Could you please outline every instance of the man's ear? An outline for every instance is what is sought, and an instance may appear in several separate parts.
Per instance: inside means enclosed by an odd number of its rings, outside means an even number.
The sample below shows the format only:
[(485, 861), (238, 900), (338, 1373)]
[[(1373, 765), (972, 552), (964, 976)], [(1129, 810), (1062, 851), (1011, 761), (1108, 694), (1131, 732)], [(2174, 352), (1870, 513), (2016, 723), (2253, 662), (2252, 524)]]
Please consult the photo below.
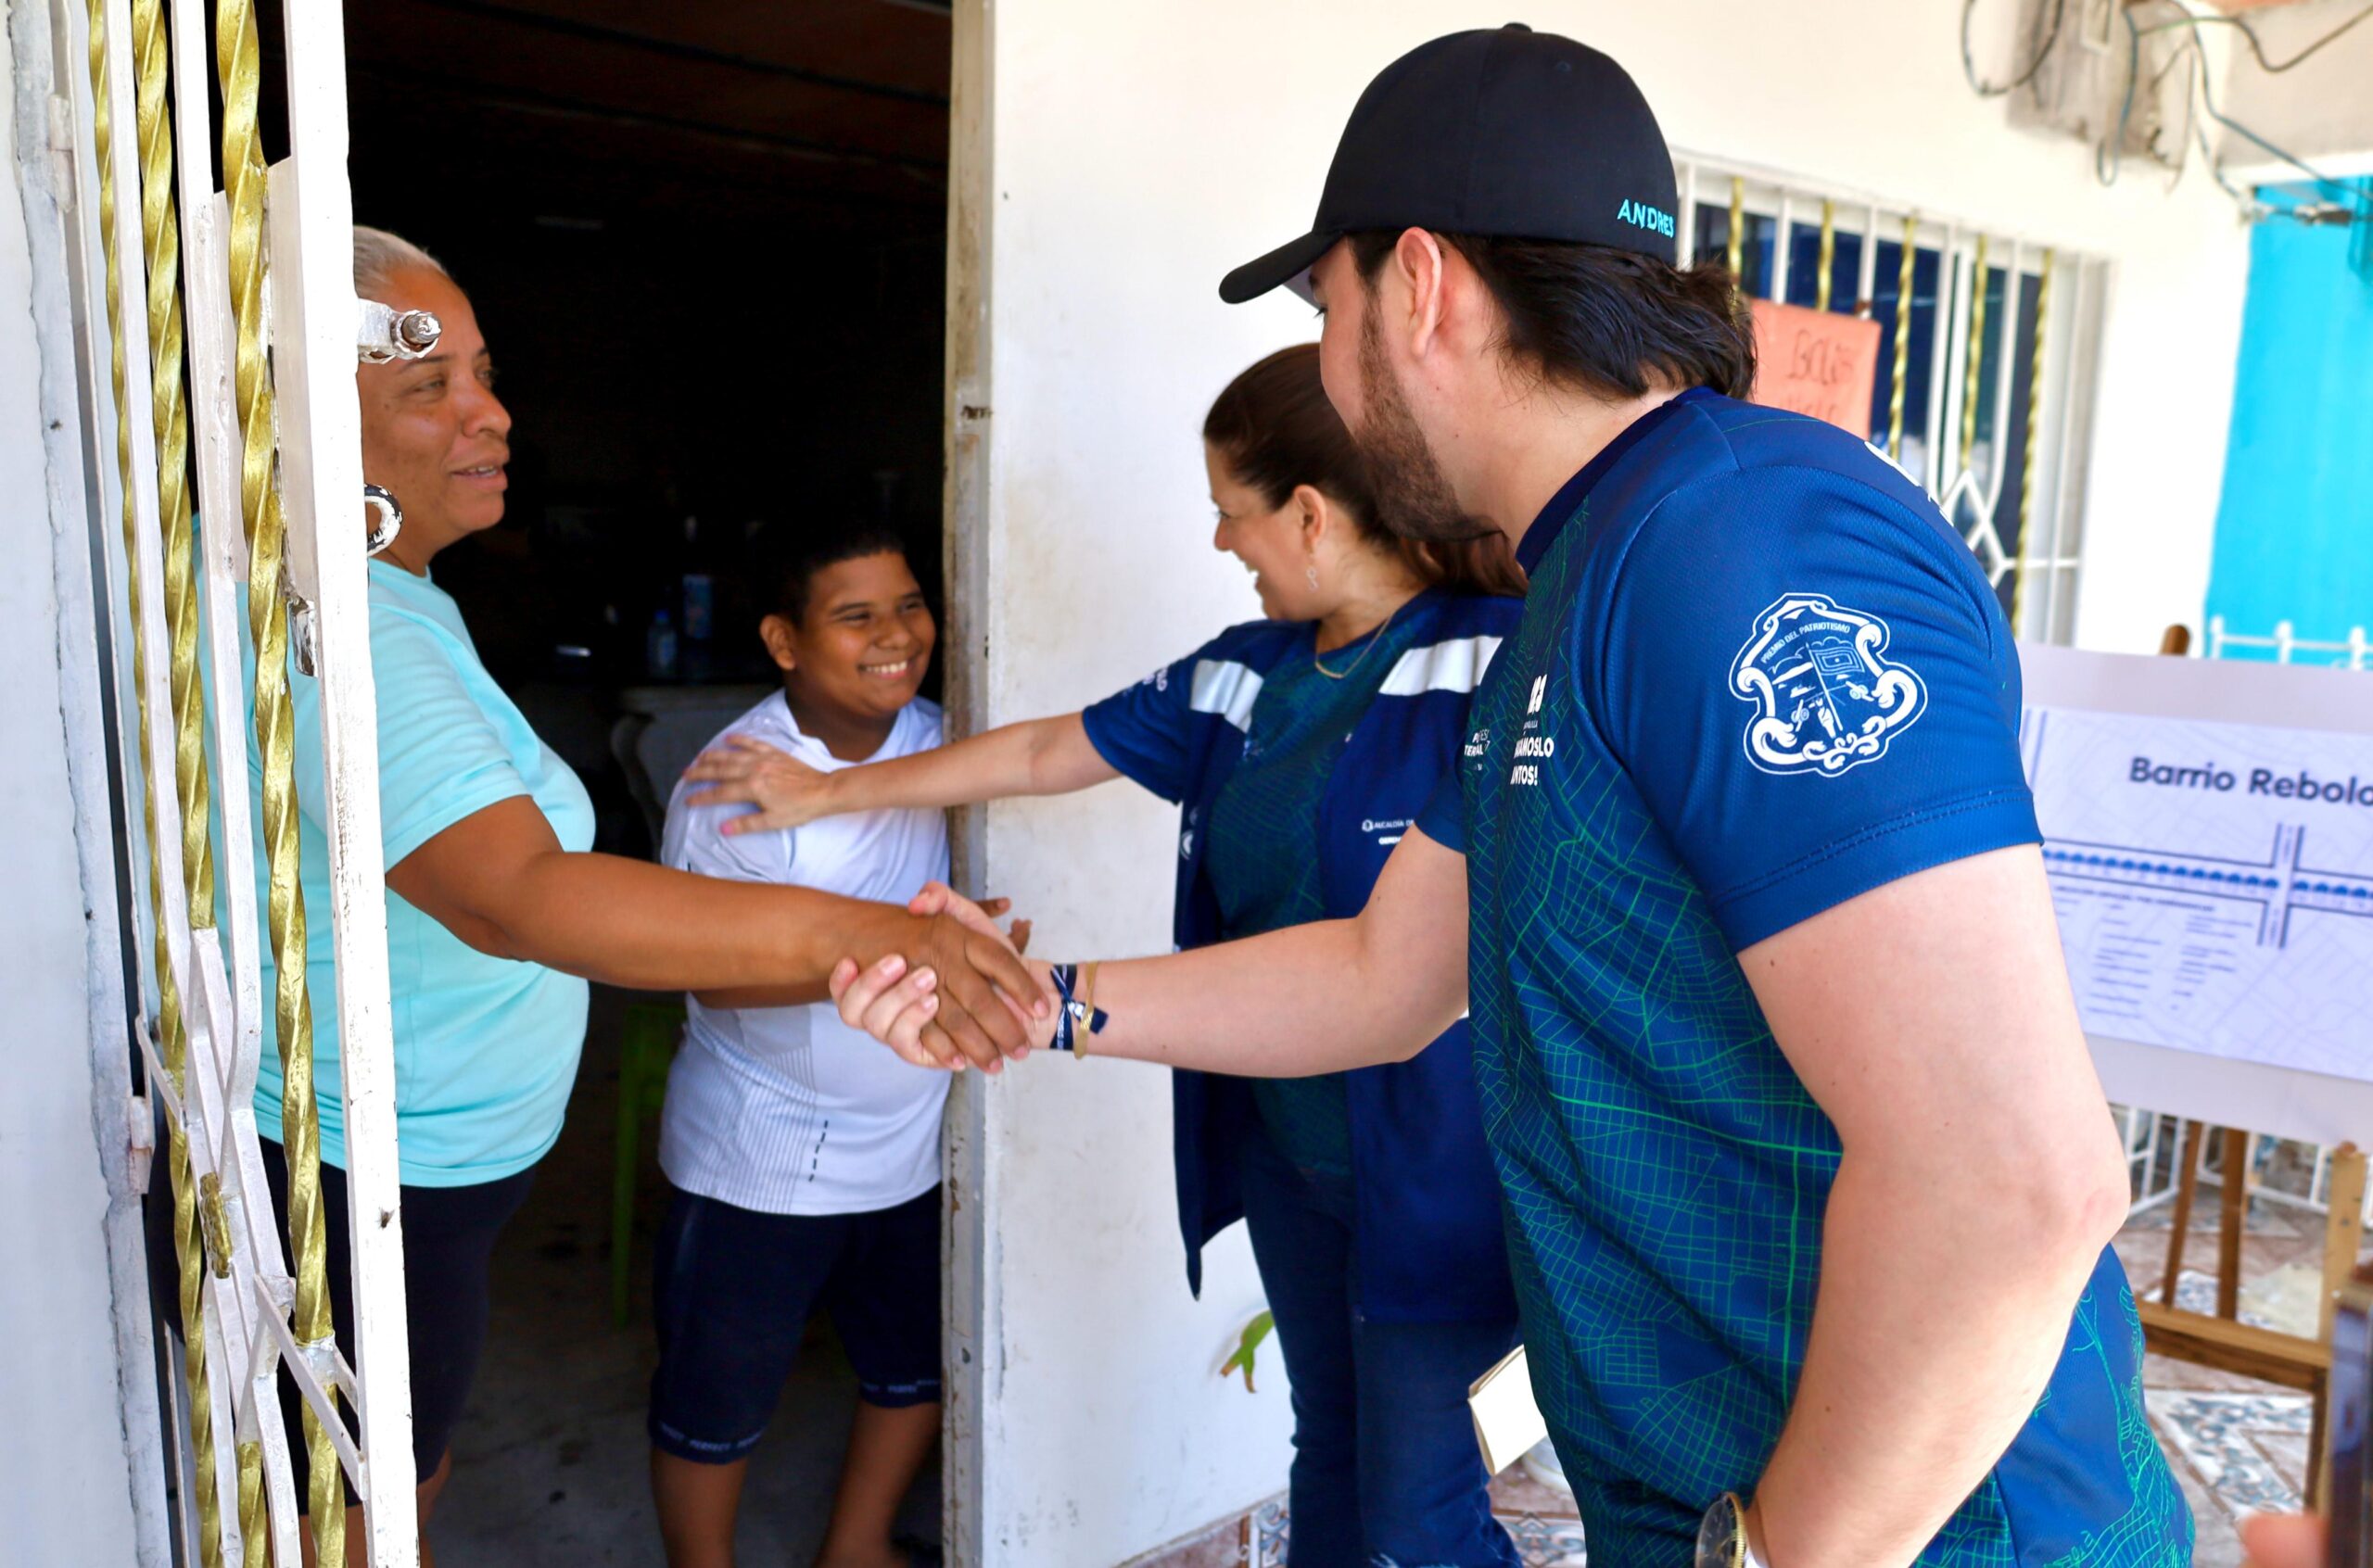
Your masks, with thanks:
[(1428, 351), (1442, 326), (1446, 310), (1447, 261), (1444, 244), (1435, 234), (1421, 228), (1405, 229), (1396, 243), (1392, 258), (1393, 268), (1407, 293), (1406, 314), (1398, 324), (1404, 333), (1411, 356), (1419, 358)]
[(759, 629), (761, 639), (771, 659), (780, 670), (787, 673), (796, 667), (796, 629), (787, 618), (779, 614), (769, 614), (762, 619)]

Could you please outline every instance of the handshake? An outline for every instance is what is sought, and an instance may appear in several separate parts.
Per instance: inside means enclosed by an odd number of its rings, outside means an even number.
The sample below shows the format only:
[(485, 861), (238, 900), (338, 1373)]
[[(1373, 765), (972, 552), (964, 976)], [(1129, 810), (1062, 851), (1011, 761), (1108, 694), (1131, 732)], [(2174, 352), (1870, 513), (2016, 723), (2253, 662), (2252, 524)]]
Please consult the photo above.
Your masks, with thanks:
[[(996, 1075), (1007, 1060), (1047, 1046), (1054, 1037), (1060, 1001), (1047, 964), (1023, 957), (1031, 930), (1027, 920), (1014, 920), (1009, 931), (999, 929), (994, 917), (1010, 906), (1003, 898), (973, 903), (941, 882), (931, 882), (908, 903), (908, 942), (868, 964), (844, 956), (829, 976), (829, 989), (844, 1021), (881, 1041), (912, 1065), (958, 1071), (975, 1067)], [(920, 933), (911, 931), (911, 919), (922, 922)]]

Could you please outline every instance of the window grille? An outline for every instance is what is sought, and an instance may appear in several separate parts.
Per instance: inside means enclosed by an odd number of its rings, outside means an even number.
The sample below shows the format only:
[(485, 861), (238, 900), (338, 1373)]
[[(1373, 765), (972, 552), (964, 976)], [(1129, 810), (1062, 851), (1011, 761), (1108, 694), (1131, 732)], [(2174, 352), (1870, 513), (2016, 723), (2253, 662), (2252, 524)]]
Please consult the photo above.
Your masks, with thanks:
[(1684, 153), (1675, 163), (1681, 195), (1677, 240), (1684, 259), (1727, 259), (1750, 297), (1874, 319), (1882, 329), (1878, 375), (1864, 436), (1925, 486), (1986, 571), (2019, 636), (2063, 644), (2072, 639), (2082, 561), (2083, 483), (2108, 264), (2043, 238), (1985, 228), (1902, 201), (1804, 180), (1734, 161)]

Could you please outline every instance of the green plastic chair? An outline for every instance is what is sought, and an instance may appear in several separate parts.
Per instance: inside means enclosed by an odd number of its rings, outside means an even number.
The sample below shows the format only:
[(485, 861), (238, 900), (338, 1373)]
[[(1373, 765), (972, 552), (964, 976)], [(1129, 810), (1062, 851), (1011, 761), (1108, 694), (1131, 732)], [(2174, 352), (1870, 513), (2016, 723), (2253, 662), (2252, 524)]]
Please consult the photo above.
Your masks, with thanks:
[(641, 1173), (640, 1148), (643, 1125), (655, 1119), (663, 1104), (668, 1072), (686, 1017), (681, 1000), (649, 1000), (635, 1002), (627, 1007), (622, 1026), (611, 1237), (611, 1291), (614, 1325), (625, 1329), (631, 1318), (632, 1241)]

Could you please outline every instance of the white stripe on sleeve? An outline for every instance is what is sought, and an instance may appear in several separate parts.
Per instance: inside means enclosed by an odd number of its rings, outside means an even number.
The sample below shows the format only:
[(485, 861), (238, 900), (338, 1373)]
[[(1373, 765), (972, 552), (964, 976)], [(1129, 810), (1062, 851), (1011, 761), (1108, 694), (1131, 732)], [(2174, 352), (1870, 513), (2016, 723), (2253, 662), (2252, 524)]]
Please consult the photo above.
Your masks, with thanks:
[(1434, 690), (1471, 694), (1479, 684), (1503, 639), (1492, 636), (1474, 636), (1409, 649), (1402, 654), (1380, 686), (1379, 696), (1414, 697)]
[(1238, 662), (1199, 659), (1193, 673), (1190, 698), (1191, 711), (1221, 715), (1240, 731), (1248, 731), (1253, 707), (1263, 683), (1262, 676)]

